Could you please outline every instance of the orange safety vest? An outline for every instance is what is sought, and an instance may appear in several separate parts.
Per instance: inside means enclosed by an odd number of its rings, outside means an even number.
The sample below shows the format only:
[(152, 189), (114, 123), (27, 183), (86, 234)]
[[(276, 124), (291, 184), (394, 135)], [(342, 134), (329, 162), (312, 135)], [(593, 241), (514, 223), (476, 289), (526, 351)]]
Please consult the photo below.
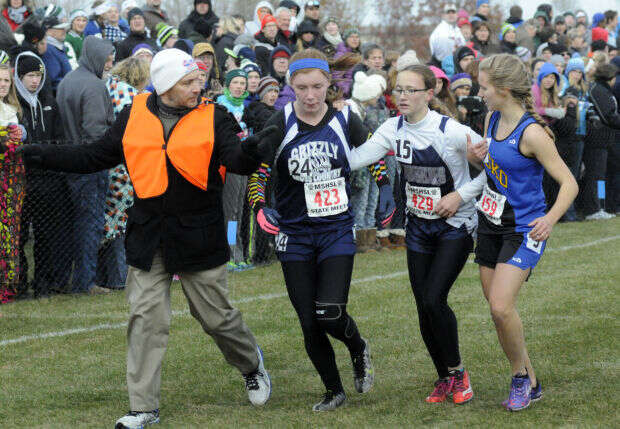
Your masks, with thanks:
[[(168, 189), (168, 176), (166, 166), (166, 156), (175, 168), (187, 181), (203, 190), (207, 189), (210, 162), (215, 142), (214, 133), (214, 103), (201, 104), (180, 119), (170, 135), (167, 144), (164, 138), (164, 130), (160, 119), (148, 109), (146, 102), (150, 94), (139, 94), (134, 97), (129, 119), (122, 140), (124, 154), (129, 175), (137, 196), (142, 199), (160, 196)], [(223, 182), (225, 178), (225, 167), (222, 166), (219, 170)]]

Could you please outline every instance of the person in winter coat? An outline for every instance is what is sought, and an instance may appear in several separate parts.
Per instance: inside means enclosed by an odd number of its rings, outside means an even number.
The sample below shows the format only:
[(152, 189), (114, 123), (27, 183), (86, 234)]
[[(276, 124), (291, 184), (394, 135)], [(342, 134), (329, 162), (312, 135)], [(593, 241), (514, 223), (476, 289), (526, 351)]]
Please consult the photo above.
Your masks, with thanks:
[(104, 39), (111, 41), (113, 43), (117, 43), (123, 40), (128, 36), (129, 32), (122, 28), (120, 24), (120, 16), (119, 11), (116, 5), (112, 4), (108, 10), (105, 16), (105, 21), (102, 33)]
[(297, 28), (297, 36), (296, 51), (299, 51), (310, 48), (314, 48), (321, 49), (319, 44), (319, 40), (321, 36), (319, 31), (317, 27), (309, 21), (303, 21)]
[(112, 3), (100, 0), (94, 2), (92, 10), (92, 14), (84, 31), (84, 37), (91, 35), (95, 35), (99, 37), (103, 37), (103, 32), (105, 25), (107, 14), (109, 10), (113, 7)]
[(515, 27), (511, 24), (504, 24), (502, 27), (501, 34), (500, 49), (501, 53), (506, 53), (515, 55), (517, 46), (516, 39), (516, 31)]
[(43, 21), (44, 28), (47, 28), (46, 34), (47, 46), (46, 52), (41, 56), (46, 68), (47, 77), (50, 81), (52, 90), (54, 94), (60, 82), (72, 69), (67, 55), (65, 51), (64, 43), (67, 29), (69, 24), (60, 22), (57, 17), (50, 17)]
[[(220, 68), (220, 74), (224, 74), (227, 56), (226, 49), (233, 50), (237, 38), (241, 33), (241, 28), (232, 17), (226, 16), (228, 17), (222, 17), (219, 22), (217, 35), (219, 38), (215, 46), (217, 62)], [(251, 38), (255, 38), (253, 34)]]
[(253, 37), (263, 29), (262, 22), (263, 18), (267, 15), (274, 15), (274, 9), (272, 5), (269, 1), (259, 1), (256, 5), (254, 12), (252, 21), (245, 22), (245, 32)]
[(269, 59), (269, 75), (273, 77), (280, 83), (280, 87), (283, 88), (286, 83), (286, 77), (288, 70), (289, 62), (291, 55), (290, 50), (285, 46), (279, 45), (271, 51)]
[(279, 7), (275, 12), (275, 16), (278, 28), (278, 33), (276, 37), (277, 42), (288, 47), (291, 51), (295, 50), (297, 38), (296, 34), (289, 29), (292, 17), (291, 13), (289, 8), (285, 7)]
[(131, 56), (134, 49), (138, 44), (146, 43), (152, 47), (154, 51), (157, 51), (157, 44), (155, 40), (147, 36), (144, 14), (140, 8), (134, 8), (128, 13), (128, 17), (130, 28), (130, 33), (127, 38), (116, 45), (116, 62), (119, 62)]
[(333, 58), (339, 45), (343, 42), (340, 32), (338, 20), (335, 18), (331, 17), (326, 20), (323, 26), (324, 30), (322, 35), (318, 42), (318, 46), (321, 51), (324, 52), (329, 59)]
[[(346, 57), (345, 56), (353, 58), (352, 54), (361, 54), (361, 42), (358, 29), (353, 28), (343, 31), (343, 42), (338, 45), (334, 58), (337, 61)], [(353, 71), (355, 64), (349, 68), (342, 70), (336, 70), (341, 67), (335, 67), (332, 71), (332, 77), (335, 83), (342, 91), (344, 97), (346, 98), (350, 96), (353, 79)]]
[[(85, 40), (78, 68), (67, 75), (58, 86), (57, 100), (60, 109), (65, 136), (70, 143), (76, 145), (85, 145), (95, 141), (104, 135), (113, 122), (113, 107), (105, 83), (102, 79), (103, 73), (111, 70), (114, 59), (114, 47), (110, 42), (94, 36), (88, 36)], [(69, 180), (73, 202), (76, 206), (75, 216), (73, 220), (75, 245), (75, 267), (73, 275), (72, 292), (76, 293), (98, 290), (93, 288), (96, 276), (97, 254), (103, 231), (106, 193), (108, 173), (104, 172), (76, 176)]]
[[(276, 19), (270, 15), (265, 15), (261, 23), (261, 31), (254, 36), (257, 42), (254, 49), (256, 54), (256, 60), (262, 70), (270, 70), (270, 57), (273, 50), (278, 45), (277, 38), (278, 31)], [(287, 49), (290, 53), (290, 50), (287, 46)]]
[(20, 0), (9, 0), (3, 2), (2, 11), (2, 16), (6, 21), (10, 27), (13, 32), (32, 14), (32, 10), (30, 5), (28, 1)]
[(142, 9), (144, 16), (146, 26), (149, 30), (151, 34), (155, 34), (155, 28), (158, 23), (163, 21), (169, 24), (171, 24), (170, 20), (166, 11), (161, 8), (162, 0), (146, 0), (146, 5)]
[(320, 22), (320, 0), (307, 0), (305, 2), (303, 10), (297, 20), (300, 23), (304, 21), (308, 21), (312, 23), (318, 27)]
[[(35, 169), (27, 169), (26, 174), (26, 190), (22, 214), (21, 231), (28, 231), (31, 224), (34, 235), (34, 277), (30, 285), (36, 297), (43, 297), (63, 290), (69, 283), (72, 259), (66, 250), (71, 248), (71, 222), (66, 221), (72, 214), (72, 206), (68, 187), (66, 174), (62, 173), (45, 172)], [(41, 91), (46, 77), (46, 71), (43, 61), (29, 50), (18, 55), (15, 60), (14, 79), (19, 101), (23, 112), (21, 122), (26, 128), (27, 136), (26, 144), (63, 144), (63, 135), (62, 121), (56, 100), (47, 92)], [(24, 273), (28, 273), (28, 261), (25, 250), (30, 234), (22, 234), (20, 241), (20, 265)], [(23, 293), (28, 290), (28, 275), (23, 275), (20, 280), (20, 289)]]
[(249, 59), (243, 59), (240, 64), (240, 68), (246, 73), (248, 82), (247, 87), (248, 95), (244, 102), (245, 107), (250, 106), (248, 105), (255, 101), (260, 101), (260, 97), (258, 92), (258, 88), (261, 78), (261, 71), (259, 66), (254, 62)]
[(267, 76), (260, 79), (256, 92), (258, 99), (251, 102), (244, 110), (242, 120), (254, 134), (263, 130), (265, 124), (276, 111), (274, 106), (278, 98), (280, 88), (277, 80), (270, 76)]
[(158, 48), (163, 49), (168, 49), (172, 48), (178, 39), (178, 30), (175, 28), (161, 21), (156, 27), (157, 32), (156, 35), (156, 41)]
[(210, 99), (215, 99), (224, 92), (220, 79), (220, 71), (214, 49), (212, 45), (208, 43), (197, 43), (192, 50), (192, 56), (194, 59), (199, 60), (204, 64), (205, 68), (206, 80), (204, 90), (205, 96)]
[(370, 72), (381, 73), (385, 64), (385, 53), (383, 48), (377, 44), (371, 43), (363, 46), (362, 53), (363, 61), (355, 66), (352, 71), (353, 77), (359, 70), (367, 74)]
[(489, 0), (477, 0), (476, 3), (476, 12), (473, 16), (478, 18), (479, 19), (484, 22), (488, 21), (489, 17), (490, 9)]
[(488, 24), (482, 21), (476, 21), (473, 25), (473, 32), (472, 43), (471, 48), (482, 53), (484, 57), (500, 52), (499, 48), (496, 44), (491, 41), (491, 33), (490, 28)]
[[(70, 25), (69, 31), (67, 33), (65, 39), (65, 43), (70, 45), (75, 56), (76, 65), (81, 55), (85, 28), (88, 22), (88, 16), (84, 10), (80, 9), (77, 9), (71, 12), (69, 21)], [(73, 69), (77, 68), (72, 65)]]
[(446, 56), (451, 55), (457, 47), (464, 46), (466, 42), (457, 25), (457, 7), (453, 4), (446, 4), (443, 11), (442, 20), (432, 32), (429, 39), (430, 48), (432, 57), (440, 64)]
[(615, 83), (612, 89), (612, 90), (619, 106), (620, 104), (620, 56), (615, 56), (615, 57), (611, 59), (610, 64), (611, 63), (616, 66), (617, 70)]
[(469, 66), (475, 59), (475, 52), (470, 48), (466, 46), (462, 46), (456, 50), (454, 54), (445, 58), (442, 62), (442, 68), (445, 72), (448, 78), (451, 78), (455, 74), (464, 73)]
[(206, 21), (212, 28), (220, 20), (213, 10), (211, 0), (194, 0), (194, 8), (187, 18), (183, 20), (179, 26), (179, 38), (189, 38), (190, 34), (196, 31), (195, 26), (200, 21)]

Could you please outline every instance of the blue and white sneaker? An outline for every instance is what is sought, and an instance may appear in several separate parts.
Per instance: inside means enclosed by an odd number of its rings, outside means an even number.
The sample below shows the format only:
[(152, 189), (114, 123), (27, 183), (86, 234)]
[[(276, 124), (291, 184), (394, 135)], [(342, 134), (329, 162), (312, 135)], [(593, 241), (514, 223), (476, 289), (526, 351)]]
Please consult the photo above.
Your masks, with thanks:
[(537, 401), (541, 399), (543, 395), (541, 383), (539, 379), (536, 380), (537, 384), (536, 387), (531, 388), (531, 390), (530, 397), (531, 401)]
[(131, 411), (124, 416), (117, 420), (115, 425), (115, 429), (142, 429), (149, 425), (159, 423), (159, 409), (151, 411)]
[(257, 353), (259, 361), (257, 369), (251, 373), (243, 375), (249, 399), (252, 404), (256, 406), (262, 406), (269, 400), (271, 392), (271, 387), (272, 387), (269, 375), (264, 366), (263, 352), (260, 347), (257, 346)]
[(506, 408), (511, 411), (518, 411), (529, 407), (531, 400), (531, 383), (529, 377), (525, 376), (526, 377), (512, 377), (510, 394), (508, 400), (504, 403)]

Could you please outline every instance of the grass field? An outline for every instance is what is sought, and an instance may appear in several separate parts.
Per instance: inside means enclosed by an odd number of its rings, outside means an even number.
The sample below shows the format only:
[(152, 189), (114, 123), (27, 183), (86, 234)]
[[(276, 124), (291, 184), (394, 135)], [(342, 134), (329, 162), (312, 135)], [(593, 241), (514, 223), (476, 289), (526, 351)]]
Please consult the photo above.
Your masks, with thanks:
[[(457, 426), (620, 427), (619, 397), (620, 219), (557, 225), (541, 262), (520, 294), (519, 310), (525, 326), (529, 351), (544, 388), (544, 399), (522, 413), (509, 413), (500, 406), (509, 389), (509, 367), (499, 345), (479, 283), (476, 265), (468, 262), (449, 298), (458, 318), (462, 358), (471, 375), (475, 396), (472, 402), (458, 408), (451, 403), (428, 405), (424, 401), (436, 376), (419, 334), (416, 310), (405, 271), (404, 250), (357, 255), (349, 308), (363, 335), (371, 341), (377, 378), (372, 391), (363, 396), (353, 390), (350, 359), (343, 344), (334, 345), (349, 401), (346, 407), (329, 414), (314, 414), (309, 408), (322, 395), (322, 386), (304, 350), (298, 322), (286, 295), (279, 264), (231, 275), (229, 281), (232, 296), (264, 350), (274, 387), (270, 403), (258, 410), (248, 403), (240, 374), (226, 364), (213, 342), (190, 316), (179, 284), (173, 285), (173, 323), (163, 372), (161, 428), (266, 426), (271, 427), (395, 427), (414, 426), (453, 427)], [(0, 366), (0, 428), (27, 427), (110, 427), (128, 408), (125, 380), (125, 324), (127, 309), (124, 292), (104, 296), (60, 296), (39, 301), (26, 301), (0, 307)]]

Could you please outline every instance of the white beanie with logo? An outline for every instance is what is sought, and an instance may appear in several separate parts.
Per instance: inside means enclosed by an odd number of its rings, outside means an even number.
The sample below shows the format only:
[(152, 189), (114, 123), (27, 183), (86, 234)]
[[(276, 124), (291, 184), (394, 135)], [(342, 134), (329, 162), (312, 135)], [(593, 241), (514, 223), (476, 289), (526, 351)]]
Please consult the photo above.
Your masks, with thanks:
[(160, 51), (154, 56), (150, 66), (151, 80), (154, 88), (158, 95), (162, 95), (170, 89), (186, 75), (194, 71), (198, 70), (198, 66), (192, 57), (183, 51), (178, 49), (173, 48)]

